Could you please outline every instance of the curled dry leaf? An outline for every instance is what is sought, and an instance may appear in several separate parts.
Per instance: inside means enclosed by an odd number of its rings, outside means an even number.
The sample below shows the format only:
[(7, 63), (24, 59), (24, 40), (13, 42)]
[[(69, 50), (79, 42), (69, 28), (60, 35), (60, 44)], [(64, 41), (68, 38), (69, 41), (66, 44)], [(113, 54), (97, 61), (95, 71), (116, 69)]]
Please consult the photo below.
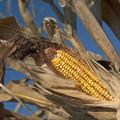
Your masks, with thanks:
[[(59, 104), (59, 105), (64, 107), (66, 106), (68, 107), (63, 109), (69, 109), (69, 107), (72, 108), (76, 108), (81, 110), (81, 108), (87, 109), (91, 115), (96, 117), (97, 119), (97, 115), (96, 115), (94, 110), (94, 112), (89, 111), (89, 109), (96, 108), (96, 109), (100, 107), (101, 111), (103, 109), (105, 114), (109, 114), (108, 111), (112, 113), (114, 111), (115, 113), (115, 109), (116, 105), (114, 102), (108, 102), (100, 101), (95, 98), (88, 96), (82, 93), (74, 88), (74, 82), (72, 80), (64, 79), (60, 77), (55, 75), (55, 74), (50, 71), (49, 70), (46, 66), (41, 67), (43, 68), (36, 67), (38, 66), (34, 67), (23, 65), (21, 66), (30, 72), (30, 76), (33, 80), (37, 81), (36, 80), (47, 90), (48, 90), (54, 94), (50, 95), (52, 94), (46, 96), (48, 100), (49, 99), (55, 102), (55, 104)], [(113, 114), (107, 118), (106, 116), (106, 120), (109, 119), (113, 118)], [(70, 110), (68, 113), (72, 112), (74, 112)], [(102, 120), (102, 118), (99, 118), (100, 117), (99, 114), (98, 115), (99, 116), (98, 118), (101, 119)], [(81, 113), (83, 116), (84, 114), (83, 112), (83, 114)], [(105, 111), (106, 111), (108, 112), (105, 113)], [(104, 110), (107, 109), (109, 110)]]
[[(39, 93), (36, 87), (35, 86), (31, 87), (26, 85), (25, 83), (21, 82), (21, 83), (14, 81), (10, 83), (5, 87), (11, 91), (13, 95), (23, 100), (28, 103), (35, 105), (37, 105), (52, 112), (53, 114), (57, 114), (59, 117), (62, 113), (63, 117), (62, 115), (61, 117), (69, 118), (69, 116), (62, 108), (61, 109), (59, 105), (55, 105), (53, 101), (52, 103), (52, 101), (47, 99), (45, 91), (41, 91), (39, 88)], [(4, 93), (1, 93), (0, 95), (4, 96), (3, 97), (2, 101), (3, 100), (4, 101), (11, 100), (14, 98), (10, 98), (10, 96), (8, 100), (8, 96)], [(58, 113), (55, 112), (58, 111)], [(6, 97), (7, 96), (7, 100)]]

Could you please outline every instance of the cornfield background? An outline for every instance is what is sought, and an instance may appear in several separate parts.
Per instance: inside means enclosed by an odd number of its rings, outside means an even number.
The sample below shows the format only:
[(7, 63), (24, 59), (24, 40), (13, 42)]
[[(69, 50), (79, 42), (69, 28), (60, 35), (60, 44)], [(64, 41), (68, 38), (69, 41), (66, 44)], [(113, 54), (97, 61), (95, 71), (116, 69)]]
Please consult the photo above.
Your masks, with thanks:
[[(119, 55), (120, 51), (119, 45), (120, 45), (120, 0), (45, 0), (0, 0), (0, 120), (120, 120), (120, 59)], [(86, 28), (88, 33), (99, 47), (100, 52), (96, 51), (93, 46), (89, 41), (89, 39), (85, 41), (81, 36), (81, 34), (87, 34), (79, 32), (81, 25)], [(90, 87), (90, 85), (88, 90), (88, 84), (91, 85), (90, 80), (96, 82), (95, 86), (100, 88), (97, 92)], [(9, 71), (13, 71), (12, 79), (8, 81), (6, 79), (6, 73)], [(24, 74), (23, 79), (18, 80), (15, 70), (16, 70)], [(106, 33), (105, 25), (112, 30), (111, 34)], [(116, 39), (110, 41), (112, 33), (116, 36)], [(98, 85), (99, 79), (102, 84)], [(66, 60), (67, 65), (63, 65)], [(81, 71), (77, 71), (77, 66)], [(83, 78), (84, 84), (81, 83)]]

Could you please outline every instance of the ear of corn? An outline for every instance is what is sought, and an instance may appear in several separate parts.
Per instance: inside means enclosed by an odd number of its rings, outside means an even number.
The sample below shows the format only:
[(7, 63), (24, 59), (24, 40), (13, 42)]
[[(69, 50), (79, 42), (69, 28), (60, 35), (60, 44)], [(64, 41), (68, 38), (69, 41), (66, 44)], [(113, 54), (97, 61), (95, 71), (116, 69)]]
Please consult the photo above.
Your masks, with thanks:
[(58, 73), (66, 78), (69, 78), (74, 80), (77, 88), (81, 91), (91, 96), (97, 97), (98, 98), (102, 100), (112, 100), (113, 98), (109, 92), (100, 81), (98, 78), (87, 65), (82, 59), (80, 59), (77, 57), (72, 53), (69, 51), (60, 49), (58, 50), (50, 50), (52, 54), (51, 60), (50, 60), (52, 64)]

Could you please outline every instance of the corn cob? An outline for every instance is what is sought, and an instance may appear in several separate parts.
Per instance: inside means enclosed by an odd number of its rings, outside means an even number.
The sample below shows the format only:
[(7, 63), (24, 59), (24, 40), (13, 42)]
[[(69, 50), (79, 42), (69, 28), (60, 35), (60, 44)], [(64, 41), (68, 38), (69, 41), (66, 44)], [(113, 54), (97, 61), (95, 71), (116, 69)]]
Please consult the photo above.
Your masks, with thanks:
[(81, 91), (91, 96), (93, 96), (102, 100), (109, 100), (109, 101), (113, 99), (113, 98), (109, 92), (100, 81), (96, 75), (93, 72), (87, 65), (84, 60), (80, 59), (74, 55), (74, 54), (67, 50), (59, 49), (53, 50), (55, 49), (49, 49), (49, 58), (51, 62), (52, 65), (58, 73), (66, 78), (69, 78), (74, 80), (76, 84), (76, 87)]

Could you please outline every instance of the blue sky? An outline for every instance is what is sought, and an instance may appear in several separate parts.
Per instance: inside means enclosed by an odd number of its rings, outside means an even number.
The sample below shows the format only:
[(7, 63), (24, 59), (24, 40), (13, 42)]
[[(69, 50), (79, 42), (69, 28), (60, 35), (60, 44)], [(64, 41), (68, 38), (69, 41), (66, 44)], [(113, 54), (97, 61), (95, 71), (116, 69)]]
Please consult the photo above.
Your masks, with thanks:
[[(100, 50), (100, 48), (96, 45), (91, 36), (87, 31), (84, 26), (80, 21), (78, 17), (77, 28), (78, 32), (78, 36), (82, 41), (82, 42), (88, 50), (98, 53), (103, 56), (105, 57), (104, 53)], [(59, 20), (56, 15), (52, 11), (49, 5), (45, 3), (41, 2), (41, 0), (35, 0), (34, 3), (35, 3), (34, 6), (36, 8), (35, 11), (36, 14), (35, 21), (37, 23), (37, 27), (38, 25), (39, 27), (42, 22), (44, 18), (44, 17), (48, 17), (49, 16), (53, 17), (57, 20), (59, 25), (61, 26), (61, 24)], [(0, 3), (0, 13), (3, 13), (4, 15), (4, 17), (11, 16), (15, 16), (18, 21), (21, 25), (25, 26), (25, 24), (21, 16), (18, 8), (18, 3), (17, 5), (18, 0), (8, 0), (8, 1), (12, 1), (12, 7), (11, 11), (8, 11), (6, 7), (7, 6), (7, 0), (2, 0)], [(119, 53), (120, 55), (120, 51), (119, 49), (120, 43), (118, 39), (116, 38), (114, 34), (107, 25), (103, 22), (103, 27), (105, 31), (109, 37), (111, 41), (116, 48), (116, 49)], [(26, 76), (18, 72), (11, 70), (7, 70), (6, 76), (5, 79), (5, 83), (7, 83), (11, 80), (18, 79), (18, 80), (25, 77)], [(7, 108), (14, 109), (15, 105), (16, 104), (7, 104), (9, 103), (5, 104)], [(21, 112), (27, 114), (29, 113), (27, 112), (25, 112), (27, 111), (22, 109)], [(31, 106), (34, 112), (36, 109), (36, 108), (32, 106)], [(31, 11), (31, 6), (29, 7), (30, 9)], [(56, 0), (54, 0), (56, 2), (57, 4)]]

